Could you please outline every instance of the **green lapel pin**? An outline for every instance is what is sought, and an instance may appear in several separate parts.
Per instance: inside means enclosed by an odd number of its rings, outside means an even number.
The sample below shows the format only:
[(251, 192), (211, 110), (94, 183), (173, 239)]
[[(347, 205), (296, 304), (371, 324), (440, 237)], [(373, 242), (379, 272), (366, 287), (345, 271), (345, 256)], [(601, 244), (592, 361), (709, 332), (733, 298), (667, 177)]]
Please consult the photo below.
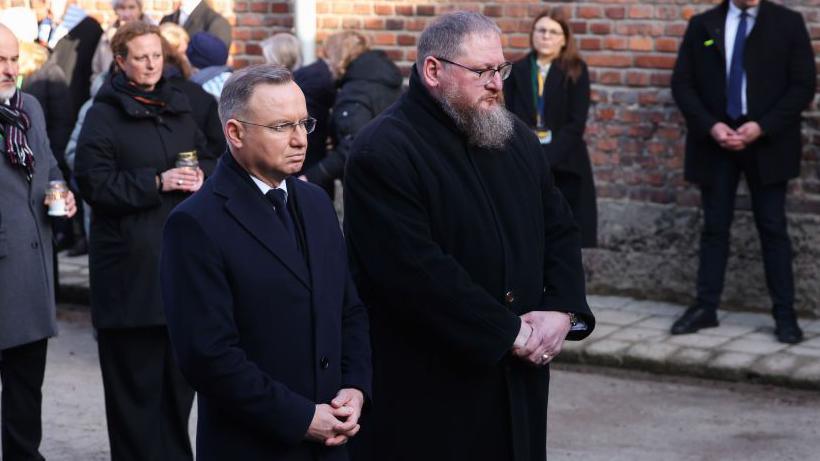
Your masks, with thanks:
[(705, 41), (704, 42), (704, 46), (707, 47), (712, 46), (714, 44), (714, 40), (713, 39), (709, 39)]

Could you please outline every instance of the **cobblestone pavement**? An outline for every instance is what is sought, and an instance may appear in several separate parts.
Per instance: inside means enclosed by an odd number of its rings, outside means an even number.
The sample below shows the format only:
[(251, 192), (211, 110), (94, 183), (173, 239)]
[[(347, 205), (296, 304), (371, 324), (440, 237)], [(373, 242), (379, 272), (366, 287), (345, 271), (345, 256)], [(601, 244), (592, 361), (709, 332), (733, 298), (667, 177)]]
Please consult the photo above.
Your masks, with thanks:
[[(589, 301), (598, 322), (595, 331), (587, 340), (580, 342), (568, 342), (558, 360), (562, 362), (612, 366), (666, 373), (735, 381), (750, 381), (820, 390), (820, 320), (801, 319), (800, 323), (805, 333), (805, 339), (801, 344), (789, 346), (775, 341), (773, 334), (773, 319), (767, 314), (719, 311), (721, 327), (702, 330), (696, 334), (672, 336), (667, 333), (675, 318), (683, 312), (685, 306), (655, 301), (643, 301), (625, 297), (589, 296)], [(61, 291), (75, 301), (88, 302), (88, 268), (86, 257), (68, 258), (60, 255), (60, 277)]]

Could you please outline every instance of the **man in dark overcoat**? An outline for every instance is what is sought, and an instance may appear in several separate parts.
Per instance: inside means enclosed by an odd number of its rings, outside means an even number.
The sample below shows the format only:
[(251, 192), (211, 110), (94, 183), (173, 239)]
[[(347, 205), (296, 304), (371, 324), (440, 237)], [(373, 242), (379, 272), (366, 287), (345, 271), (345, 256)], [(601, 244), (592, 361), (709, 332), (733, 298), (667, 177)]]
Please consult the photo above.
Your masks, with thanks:
[(419, 38), (417, 60), (410, 77), (409, 91), (357, 135), (345, 176), (345, 224), (355, 281), (370, 313), (374, 360), (374, 401), (372, 419), (364, 421), (361, 460), (488, 460), (545, 461), (549, 362), (560, 352), (564, 339), (581, 339), (593, 331), (594, 318), (586, 302), (579, 233), (568, 206), (556, 188), (536, 135), (503, 107), (502, 80), (509, 75), (510, 65), (503, 57), (498, 26), (479, 13), (449, 13), (430, 24)]
[(308, 116), (305, 99), (286, 67), (264, 64), (239, 70), (226, 82), (218, 108), (230, 151), (223, 155), (213, 175), (197, 193), (174, 210), (165, 227), (161, 271), (165, 308), (172, 340), (182, 372), (198, 393), (197, 460), (235, 459), (269, 461), (348, 460), (347, 448), (342, 445), (359, 430), (358, 419), (371, 386), (370, 348), (366, 308), (360, 302), (349, 272), (344, 242), (333, 207), (323, 189), (291, 177), (300, 170), (305, 157), (308, 133), (315, 128), (315, 120)]
[(725, 0), (722, 4), (692, 18), (685, 34), (672, 77), (672, 93), (687, 123), (685, 179), (698, 185), (700, 189), (704, 221), (701, 235), (696, 302), (672, 327), (672, 334), (683, 334), (718, 325), (716, 313), (722, 291), (729, 250), (729, 237), (739, 179), (744, 175), (751, 197), (752, 209), (761, 244), (767, 284), (772, 301), (772, 313), (776, 322), (775, 335), (781, 343), (799, 343), (803, 336), (795, 317), (791, 243), (787, 231), (785, 208), (788, 180), (799, 175), (801, 154), (801, 113), (813, 99), (816, 86), (815, 59), (806, 26), (800, 14), (766, 0)]
[[(17, 39), (6, 26), (0, 25), (0, 267), (0, 386), (2, 393), (0, 425), (2, 436), (2, 460), (43, 459), (38, 450), (42, 433), (41, 417), (42, 393), (48, 338), (57, 335), (56, 309), (54, 288), (51, 221), (44, 205), (49, 181), (63, 179), (56, 161), (50, 149), (43, 112), (35, 97), (17, 90), (19, 48)], [(73, 216), (77, 209), (70, 191), (66, 199), (67, 217)]]

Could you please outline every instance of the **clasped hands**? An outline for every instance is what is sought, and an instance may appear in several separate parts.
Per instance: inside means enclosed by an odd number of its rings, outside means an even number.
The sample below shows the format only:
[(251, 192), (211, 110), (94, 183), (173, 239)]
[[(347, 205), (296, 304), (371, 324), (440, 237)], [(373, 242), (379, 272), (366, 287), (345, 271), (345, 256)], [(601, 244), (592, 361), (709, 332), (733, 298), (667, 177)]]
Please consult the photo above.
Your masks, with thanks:
[(360, 428), (359, 421), (364, 401), (363, 393), (359, 389), (349, 388), (340, 390), (330, 404), (317, 404), (314, 415), (305, 438), (309, 440), (321, 443), (326, 446), (339, 446), (345, 444), (350, 437), (356, 436)]
[(711, 128), (710, 133), (713, 138), (722, 148), (733, 151), (741, 151), (757, 140), (762, 134), (762, 130), (757, 122), (750, 121), (743, 124), (736, 130), (734, 130), (724, 123), (718, 122)]
[(571, 327), (569, 315), (563, 312), (551, 311), (532, 311), (521, 316), (521, 328), (513, 346), (512, 354), (537, 366), (545, 365), (561, 352), (563, 343)]

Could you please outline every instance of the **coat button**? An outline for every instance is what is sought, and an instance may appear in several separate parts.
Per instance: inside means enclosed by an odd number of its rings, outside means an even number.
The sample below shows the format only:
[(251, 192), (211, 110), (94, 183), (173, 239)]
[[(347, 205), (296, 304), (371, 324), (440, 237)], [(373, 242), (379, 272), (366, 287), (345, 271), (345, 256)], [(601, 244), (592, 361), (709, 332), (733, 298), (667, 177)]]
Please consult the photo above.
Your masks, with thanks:
[(35, 241), (31, 243), (31, 248), (34, 249), (38, 249), (39, 247), (39, 243)]
[(322, 369), (327, 369), (329, 366), (329, 359), (326, 357), (322, 357), (320, 361), (320, 365)]
[(515, 296), (513, 292), (512, 291), (508, 291), (505, 295), (505, 301), (507, 304), (511, 304), (514, 303), (515, 299)]

